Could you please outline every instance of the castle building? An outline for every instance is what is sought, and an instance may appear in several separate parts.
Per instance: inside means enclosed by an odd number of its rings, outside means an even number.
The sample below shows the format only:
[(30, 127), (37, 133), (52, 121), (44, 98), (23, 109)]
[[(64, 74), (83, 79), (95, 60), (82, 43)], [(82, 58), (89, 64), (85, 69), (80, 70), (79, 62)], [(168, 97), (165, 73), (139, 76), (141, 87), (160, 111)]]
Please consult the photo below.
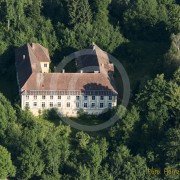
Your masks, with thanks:
[[(48, 50), (39, 44), (37, 43), (28, 43), (23, 46), (19, 48), (17, 48), (15, 53), (16, 57), (15, 63), (16, 67), (17, 75), (17, 81), (19, 86), (19, 90), (21, 99), (21, 105), (22, 109), (29, 107), (30, 111), (35, 115), (37, 115), (45, 109), (57, 108), (60, 113), (66, 116), (76, 116), (81, 108), (87, 113), (92, 114), (98, 114), (102, 113), (106, 110), (116, 106), (117, 104), (117, 98), (118, 94), (115, 87), (114, 78), (113, 80), (114, 65), (109, 62), (108, 54), (102, 50), (97, 46), (98, 45), (93, 44), (88, 51), (92, 51), (95, 55), (84, 55), (76, 59), (76, 64), (78, 71), (77, 73), (66, 73), (65, 71), (52, 73), (50, 71), (50, 58)], [(88, 67), (88, 70), (85, 68)]]

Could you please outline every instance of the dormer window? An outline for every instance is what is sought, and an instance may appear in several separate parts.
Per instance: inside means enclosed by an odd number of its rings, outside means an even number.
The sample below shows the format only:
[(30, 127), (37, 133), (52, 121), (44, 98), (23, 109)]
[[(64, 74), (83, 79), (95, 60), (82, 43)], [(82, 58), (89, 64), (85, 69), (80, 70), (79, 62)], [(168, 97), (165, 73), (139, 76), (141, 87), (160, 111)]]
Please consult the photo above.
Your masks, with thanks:
[(44, 64), (44, 67), (47, 67), (47, 64)]

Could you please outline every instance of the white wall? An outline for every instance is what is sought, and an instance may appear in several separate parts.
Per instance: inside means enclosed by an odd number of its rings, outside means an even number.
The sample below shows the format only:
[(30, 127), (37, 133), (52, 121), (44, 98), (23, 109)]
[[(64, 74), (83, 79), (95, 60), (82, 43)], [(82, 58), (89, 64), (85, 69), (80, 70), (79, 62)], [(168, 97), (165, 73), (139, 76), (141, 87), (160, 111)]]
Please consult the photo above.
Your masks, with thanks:
[[(99, 114), (103, 112), (104, 110), (108, 108), (108, 104), (111, 103), (112, 103), (112, 107), (116, 106), (117, 104), (117, 98), (116, 96), (112, 96), (112, 100), (109, 100), (109, 96), (104, 96), (104, 100), (100, 100), (100, 96), (96, 96), (94, 101), (93, 99), (92, 101), (92, 96), (87, 96), (87, 100), (84, 100), (84, 96), (78, 96), (81, 98), (78, 100), (76, 100), (76, 96), (71, 95), (70, 98), (71, 99), (67, 99), (68, 96), (62, 95), (60, 100), (57, 95), (53, 95), (53, 99), (50, 99), (50, 95), (45, 95), (46, 99), (42, 99), (42, 97), (41, 95), (37, 95), (37, 99), (35, 99), (34, 95), (30, 95), (26, 97), (26, 95), (22, 95), (21, 103), (22, 109), (25, 109), (26, 105), (26, 101), (27, 102), (29, 103), (29, 107), (33, 114), (38, 115), (38, 111), (40, 110), (52, 108), (50, 106), (50, 102), (54, 103), (53, 104), (53, 107), (57, 107), (61, 113), (62, 112), (64, 115), (71, 116), (75, 116), (77, 115), (77, 111), (81, 108), (86, 112), (92, 114)], [(79, 102), (80, 107), (78, 109), (76, 106), (76, 102)], [(87, 103), (89, 107), (85, 108), (84, 108), (84, 103)], [(104, 103), (104, 107), (102, 108), (100, 108), (100, 103)], [(91, 103), (95, 103), (95, 107), (93, 108), (91, 107)], [(45, 104), (45, 108), (42, 108), (42, 103), (44, 102)], [(61, 102), (61, 107), (58, 107), (58, 102)], [(70, 102), (70, 107), (67, 107), (67, 102)], [(37, 106), (34, 106), (34, 102), (38, 103), (37, 104)]]
[[(42, 73), (48, 73), (49, 71), (49, 62), (40, 62), (42, 71)], [(45, 67), (46, 64), (47, 67)]]

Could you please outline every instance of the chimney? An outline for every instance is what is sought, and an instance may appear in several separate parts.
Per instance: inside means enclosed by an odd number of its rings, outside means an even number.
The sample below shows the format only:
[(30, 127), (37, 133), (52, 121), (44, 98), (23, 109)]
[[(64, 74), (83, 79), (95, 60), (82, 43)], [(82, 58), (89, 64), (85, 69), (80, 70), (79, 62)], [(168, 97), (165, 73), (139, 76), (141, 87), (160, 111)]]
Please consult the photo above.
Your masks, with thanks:
[(31, 43), (32, 50), (33, 49), (35, 48), (35, 44), (33, 43)]
[(62, 73), (65, 73), (65, 69), (64, 70), (63, 68)]

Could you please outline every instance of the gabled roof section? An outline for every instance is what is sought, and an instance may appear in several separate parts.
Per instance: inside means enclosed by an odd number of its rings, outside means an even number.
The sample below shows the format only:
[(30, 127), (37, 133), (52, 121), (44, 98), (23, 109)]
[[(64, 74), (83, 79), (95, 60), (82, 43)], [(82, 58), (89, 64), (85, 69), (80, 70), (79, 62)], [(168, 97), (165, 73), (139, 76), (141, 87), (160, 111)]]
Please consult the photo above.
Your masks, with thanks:
[(110, 81), (110, 79), (107, 79), (103, 74), (99, 73), (33, 73), (23, 87), (23, 90), (27, 91), (32, 90), (36, 90), (40, 91), (45, 90), (53, 90), (64, 91), (68, 90), (70, 91), (74, 90), (79, 91), (93, 90), (106, 91), (111, 91), (116, 94), (117, 94), (116, 90), (115, 90)]
[(82, 70), (85, 72), (91, 71), (89, 73), (92, 71), (92, 72), (96, 71), (100, 71), (99, 66), (97, 55), (95, 50), (91, 47), (88, 49), (84, 50), (84, 54), (87, 54), (85, 55), (80, 56), (76, 59), (77, 69), (78, 70), (84, 69)]
[(49, 55), (48, 50), (39, 44), (38, 43), (34, 43), (30, 44), (28, 43), (23, 46), (16, 49), (15, 52), (15, 62), (18, 78), (20, 88), (22, 88), (22, 87), (31, 75), (33, 73), (41, 73), (42, 71), (41, 67), (40, 62), (50, 62), (50, 58)]
[(108, 54), (100, 49), (97, 45), (93, 45), (90, 51), (94, 52), (93, 57), (88, 54), (82, 57), (78, 63), (79, 67), (95, 66), (96, 68), (91, 71), (99, 71), (99, 73), (85, 73), (87, 72), (81, 73), (42, 73), (41, 62), (50, 62), (49, 54), (48, 50), (39, 44), (34, 43), (30, 44), (29, 43), (17, 49), (16, 50), (16, 66), (19, 84), (21, 90), (25, 91), (29, 91), (33, 90), (38, 91), (52, 91), (50, 90), (63, 91), (110, 91), (117, 95), (117, 93), (114, 82), (113, 76), (108, 73), (113, 72), (115, 67), (111, 64), (109, 62)]
[(22, 87), (30, 76), (31, 76), (32, 72), (32, 70), (30, 58), (29, 53), (28, 46), (27, 44), (19, 48), (15, 49), (15, 63), (18, 79), (18, 83), (20, 87)]
[(49, 52), (48, 49), (47, 49), (41, 45), (37, 43), (32, 43), (30, 44), (29, 44), (33, 53), (36, 57), (39, 62), (50, 62)]
[[(99, 71), (99, 72), (108, 74), (108, 72), (114, 72), (114, 65), (110, 63), (108, 53), (99, 48), (94, 42), (87, 50), (86, 48), (87, 54), (88, 55), (85, 55), (81, 56), (76, 59), (77, 67), (78, 70), (82, 69), (86, 69), (86, 67), (91, 67), (95, 68), (93, 70), (95, 71)], [(92, 70), (92, 68), (88, 68), (90, 69)]]

